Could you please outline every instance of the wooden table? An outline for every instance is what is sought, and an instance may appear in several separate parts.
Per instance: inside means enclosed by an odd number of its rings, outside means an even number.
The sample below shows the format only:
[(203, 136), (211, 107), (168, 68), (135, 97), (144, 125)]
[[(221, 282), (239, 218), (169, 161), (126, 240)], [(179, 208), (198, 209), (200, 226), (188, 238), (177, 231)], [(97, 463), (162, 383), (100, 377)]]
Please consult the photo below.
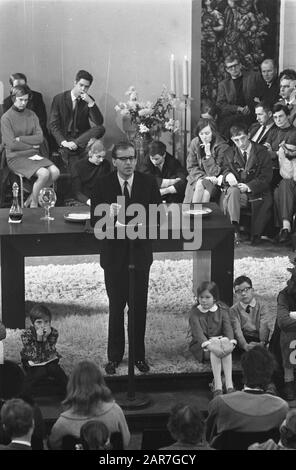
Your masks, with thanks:
[[(25, 323), (25, 288), (24, 265), (25, 257), (71, 255), (98, 254), (100, 249), (100, 243), (93, 234), (86, 230), (85, 225), (80, 223), (69, 223), (64, 220), (64, 213), (82, 212), (81, 208), (58, 207), (52, 210), (55, 220), (50, 222), (40, 221), (43, 209), (25, 209), (22, 224), (8, 224), (8, 209), (0, 209), (0, 317), (7, 328), (23, 328)], [(216, 204), (210, 203), (203, 205), (212, 209), (212, 214), (203, 219), (202, 230), (202, 245), (200, 250), (193, 251), (193, 277), (194, 289), (201, 280), (214, 280), (219, 286), (222, 300), (231, 306), (232, 302), (233, 265), (234, 257), (233, 227), (222, 213)], [(184, 251), (184, 238), (177, 239), (153, 240), (153, 252), (159, 252)]]

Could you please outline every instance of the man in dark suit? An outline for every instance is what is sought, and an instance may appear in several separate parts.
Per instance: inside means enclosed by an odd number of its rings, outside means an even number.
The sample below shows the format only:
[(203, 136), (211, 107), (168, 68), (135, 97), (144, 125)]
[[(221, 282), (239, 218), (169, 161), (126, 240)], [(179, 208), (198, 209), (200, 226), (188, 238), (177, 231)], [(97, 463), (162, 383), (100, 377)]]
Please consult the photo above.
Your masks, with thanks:
[(220, 111), (218, 125), (220, 133), (228, 138), (230, 127), (236, 122), (241, 122), (249, 125), (255, 120), (254, 113), (254, 98), (261, 95), (260, 88), (262, 84), (262, 80), (258, 73), (250, 72), (242, 72), (242, 66), (239, 60), (236, 56), (229, 55), (225, 59), (225, 67), (230, 76), (218, 84), (217, 105)]
[(31, 439), (34, 429), (33, 411), (32, 407), (21, 399), (12, 399), (5, 402), (1, 410), (1, 424), (8, 435), (11, 436), (11, 442), (7, 445), (0, 445), (0, 450), (31, 450)]
[(273, 118), (273, 114), (271, 109), (268, 103), (258, 102), (255, 106), (255, 111), (257, 123), (252, 124), (249, 130), (249, 136), (252, 141), (257, 143), (264, 144), (269, 136), (272, 129), (274, 129), (275, 125)]
[[(76, 163), (82, 156), (87, 144), (92, 137), (99, 138), (104, 134), (105, 130), (103, 126), (103, 117), (93, 98), (87, 93), (92, 83), (93, 79), (92, 75), (86, 71), (80, 70), (76, 75), (73, 88), (55, 96), (51, 107), (49, 125), (50, 131), (56, 142), (66, 168), (71, 174)], [(90, 120), (94, 123), (94, 127), (91, 127)]]
[[(36, 91), (32, 90), (31, 91), (27, 108), (33, 110), (38, 117), (40, 125), (42, 129), (44, 136), (47, 140), (48, 135), (47, 126), (46, 128), (47, 120), (47, 115), (45, 105), (43, 99), (42, 94)], [(13, 73), (9, 78), (9, 82), (11, 86), (11, 89), (19, 85), (27, 85), (27, 77), (22, 73)], [(10, 109), (13, 104), (11, 95), (10, 95), (4, 99), (3, 106), (3, 114), (9, 109)]]
[[(161, 204), (161, 197), (155, 179), (151, 176), (135, 171), (136, 163), (135, 149), (131, 143), (120, 143), (114, 146), (112, 153), (112, 161), (117, 171), (111, 173), (99, 179), (98, 184), (91, 198), (91, 222), (93, 226), (99, 219), (96, 215), (99, 205), (107, 204), (110, 209), (110, 219), (114, 226), (115, 217), (124, 222), (130, 220), (125, 217), (124, 208), (117, 203), (119, 196), (123, 200), (126, 208), (135, 203), (144, 208), (146, 218), (151, 204)], [(115, 374), (117, 368), (123, 357), (125, 344), (124, 325), (124, 310), (129, 301), (129, 266), (130, 242), (127, 235), (120, 238), (117, 231), (117, 236), (114, 240), (106, 237), (101, 241), (100, 254), (100, 263), (104, 271), (106, 288), (109, 301), (109, 325), (108, 348), (108, 362), (105, 369), (108, 374)], [(145, 334), (149, 272), (152, 261), (152, 250), (151, 241), (145, 237), (145, 239), (137, 239), (132, 242), (133, 246), (135, 270), (134, 308), (135, 312), (134, 344), (135, 348), (135, 365), (142, 372), (149, 372), (149, 366), (145, 359), (145, 346), (144, 342)], [(149, 219), (145, 218), (144, 225), (149, 225)]]
[(272, 107), (279, 99), (279, 94), (280, 90), (279, 84), (279, 80), (277, 76), (277, 69), (273, 60), (271, 59), (265, 59), (261, 64), (260, 68), (261, 72), (262, 81), (260, 89), (258, 89), (258, 95), (256, 94), (260, 101), (265, 103)]
[(235, 237), (237, 242), (239, 242), (239, 224), (241, 207), (246, 207), (251, 206), (252, 213), (251, 232), (251, 238), (252, 244), (256, 244), (260, 242), (261, 235), (271, 216), (272, 200), (270, 188), (270, 184), (272, 179), (272, 162), (268, 152), (262, 145), (251, 142), (248, 136), (246, 127), (242, 125), (231, 126), (230, 132), (232, 140), (235, 144), (235, 148), (231, 148), (225, 153), (223, 167), (223, 182), (226, 187), (222, 202), (225, 213), (228, 213), (231, 221), (235, 227), (236, 232)]
[(187, 171), (182, 166), (180, 162), (166, 151), (166, 145), (160, 141), (154, 141), (149, 144), (148, 152), (149, 154), (149, 161), (148, 159), (140, 170), (155, 177), (163, 201), (170, 203), (176, 203), (183, 202), (187, 183)]
[(296, 72), (292, 69), (285, 69), (280, 75), (280, 93), (281, 99), (278, 101), (282, 104), (288, 107), (290, 113), (289, 118), (290, 124), (296, 127)]

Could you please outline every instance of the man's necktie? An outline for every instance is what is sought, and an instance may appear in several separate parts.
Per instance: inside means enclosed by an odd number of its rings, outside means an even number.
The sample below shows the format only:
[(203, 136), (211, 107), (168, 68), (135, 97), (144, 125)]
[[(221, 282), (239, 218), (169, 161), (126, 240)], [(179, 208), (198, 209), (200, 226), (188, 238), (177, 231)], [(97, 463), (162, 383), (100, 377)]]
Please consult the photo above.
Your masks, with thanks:
[(246, 166), (247, 160), (247, 153), (245, 150), (243, 153), (244, 166)]
[(128, 182), (126, 181), (124, 181), (124, 187), (123, 194), (125, 197), (126, 204), (127, 203), (131, 202), (130, 201), (130, 196), (128, 188)]
[(77, 133), (78, 134), (77, 124), (78, 118), (78, 111), (81, 100), (81, 98), (76, 98), (74, 102), (73, 103), (73, 116), (72, 127), (72, 131), (75, 137)]
[(249, 305), (247, 305), (246, 310), (245, 309), (246, 313), (248, 313), (249, 315), (251, 308), (251, 306)]
[(266, 128), (266, 126), (262, 126), (262, 128), (256, 140), (257, 143), (260, 143), (260, 141), (262, 138), (265, 132)]

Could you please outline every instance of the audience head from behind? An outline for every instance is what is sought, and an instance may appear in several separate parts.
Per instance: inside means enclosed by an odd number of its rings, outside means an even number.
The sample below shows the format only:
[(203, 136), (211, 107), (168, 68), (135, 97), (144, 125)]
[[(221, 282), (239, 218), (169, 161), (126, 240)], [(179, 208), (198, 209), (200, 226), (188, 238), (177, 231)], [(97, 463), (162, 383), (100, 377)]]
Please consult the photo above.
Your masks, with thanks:
[(21, 85), (27, 85), (27, 77), (22, 73), (14, 73), (10, 75), (9, 80), (11, 87), (15, 87)]
[(103, 143), (101, 139), (97, 139), (93, 138), (88, 142), (86, 149), (86, 150), (88, 157), (89, 162), (90, 162), (97, 166), (101, 163), (102, 163), (106, 156), (106, 151)]
[(28, 103), (31, 98), (31, 91), (29, 87), (25, 84), (23, 85), (17, 85), (11, 88), (10, 95), (11, 95), (11, 99), (15, 108), (19, 111), (23, 111), (27, 106)]
[(166, 146), (163, 142), (155, 140), (149, 144), (148, 150), (149, 152), (149, 157), (152, 164), (157, 167), (162, 167), (163, 164), (165, 160), (166, 154)]
[(47, 336), (50, 334), (51, 330), (51, 324), (52, 316), (50, 310), (45, 306), (41, 304), (37, 304), (31, 309), (30, 314), (30, 319), (33, 326), (36, 332), (37, 338), (40, 337)]
[(172, 437), (177, 441), (184, 444), (192, 445), (196, 445), (202, 442), (203, 438), (204, 428), (204, 422), (198, 406), (196, 403), (181, 403), (176, 404), (171, 410), (168, 422), (167, 427)]
[(290, 111), (287, 105), (280, 103), (276, 103), (273, 107), (272, 112), (274, 121), (277, 127), (281, 129), (285, 128), (290, 127), (289, 117), (290, 113)]
[(243, 354), (241, 358), (241, 364), (242, 368), (244, 385), (249, 388), (254, 389), (259, 389), (265, 391), (271, 382), (273, 373), (276, 367), (275, 360), (273, 356), (267, 349), (263, 347), (258, 345)]
[(291, 101), (295, 98), (296, 88), (296, 72), (292, 69), (287, 69), (281, 73), (280, 76), (280, 95), (286, 102), (290, 102)]
[(255, 106), (255, 110), (256, 118), (260, 126), (265, 126), (272, 122), (273, 122), (273, 115), (272, 110), (269, 104), (262, 102), (257, 102)]
[(248, 134), (248, 130), (247, 126), (243, 123), (239, 123), (230, 127), (230, 133), (231, 139), (237, 148), (242, 152), (246, 151), (248, 148), (250, 144), (250, 140)]
[(273, 59), (268, 58), (262, 61), (260, 68), (261, 68), (261, 73), (264, 80), (267, 84), (272, 83), (275, 78), (276, 78), (277, 74), (277, 69), (275, 63)]
[(204, 145), (209, 144), (213, 144), (215, 141), (217, 133), (217, 129), (215, 123), (212, 119), (206, 118), (201, 118), (197, 123), (194, 133), (199, 139), (201, 144)]
[(218, 109), (214, 102), (213, 102), (207, 98), (203, 98), (201, 99), (200, 108), (200, 117), (203, 118), (207, 119), (211, 119), (216, 122), (218, 115)]
[(91, 415), (93, 412), (101, 402), (109, 402), (113, 400), (110, 389), (106, 385), (102, 372), (98, 366), (93, 362), (89, 360), (84, 360), (76, 364), (69, 379), (67, 387), (67, 396), (63, 403), (67, 409), (71, 408), (75, 413), (83, 415)]
[(2, 407), (1, 412), (1, 420), (3, 427), (5, 431), (12, 439), (16, 439), (28, 442), (31, 442), (31, 437), (33, 433), (34, 427), (33, 410), (31, 406), (27, 403), (21, 399), (15, 398), (6, 401)]
[(137, 159), (134, 146), (129, 142), (124, 141), (119, 143), (115, 144), (112, 150), (112, 162), (114, 167), (116, 168), (119, 175), (123, 180), (128, 180), (133, 174), (135, 170)]
[(235, 79), (239, 78), (242, 74), (242, 65), (239, 58), (235, 55), (229, 55), (225, 57), (224, 62), (226, 71), (230, 74), (231, 78), (235, 80)]
[(80, 439), (82, 446), (83, 450), (107, 450), (111, 449), (110, 440), (110, 433), (107, 427), (104, 423), (98, 420), (94, 419), (83, 424), (80, 431)]
[(83, 97), (85, 93), (86, 95), (93, 81), (93, 76), (88, 72), (84, 70), (79, 70), (76, 75), (75, 77), (74, 84), (72, 91), (73, 94), (76, 98)]
[(286, 418), (282, 424), (280, 428), (280, 441), (281, 443), (284, 447), (289, 448), (296, 449), (296, 409), (291, 409), (287, 414)]
[(246, 305), (249, 305), (252, 301), (254, 297), (254, 290), (252, 284), (252, 282), (250, 278), (244, 275), (243, 275), (236, 278), (233, 285), (234, 291), (239, 301)]

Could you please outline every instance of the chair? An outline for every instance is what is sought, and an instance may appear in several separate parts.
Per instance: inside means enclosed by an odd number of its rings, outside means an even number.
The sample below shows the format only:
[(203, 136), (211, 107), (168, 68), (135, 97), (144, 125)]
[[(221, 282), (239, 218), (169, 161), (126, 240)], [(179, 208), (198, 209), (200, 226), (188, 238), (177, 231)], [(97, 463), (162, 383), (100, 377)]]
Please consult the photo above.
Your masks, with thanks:
[(141, 449), (144, 450), (156, 450), (160, 448), (169, 446), (175, 442), (168, 430), (165, 428), (147, 428), (143, 430)]
[(217, 450), (247, 450), (250, 445), (256, 442), (261, 443), (265, 442), (269, 439), (273, 439), (277, 443), (280, 437), (280, 433), (278, 428), (273, 428), (267, 431), (257, 432), (246, 432), (226, 431), (216, 437), (214, 441), (213, 441), (210, 446)]

